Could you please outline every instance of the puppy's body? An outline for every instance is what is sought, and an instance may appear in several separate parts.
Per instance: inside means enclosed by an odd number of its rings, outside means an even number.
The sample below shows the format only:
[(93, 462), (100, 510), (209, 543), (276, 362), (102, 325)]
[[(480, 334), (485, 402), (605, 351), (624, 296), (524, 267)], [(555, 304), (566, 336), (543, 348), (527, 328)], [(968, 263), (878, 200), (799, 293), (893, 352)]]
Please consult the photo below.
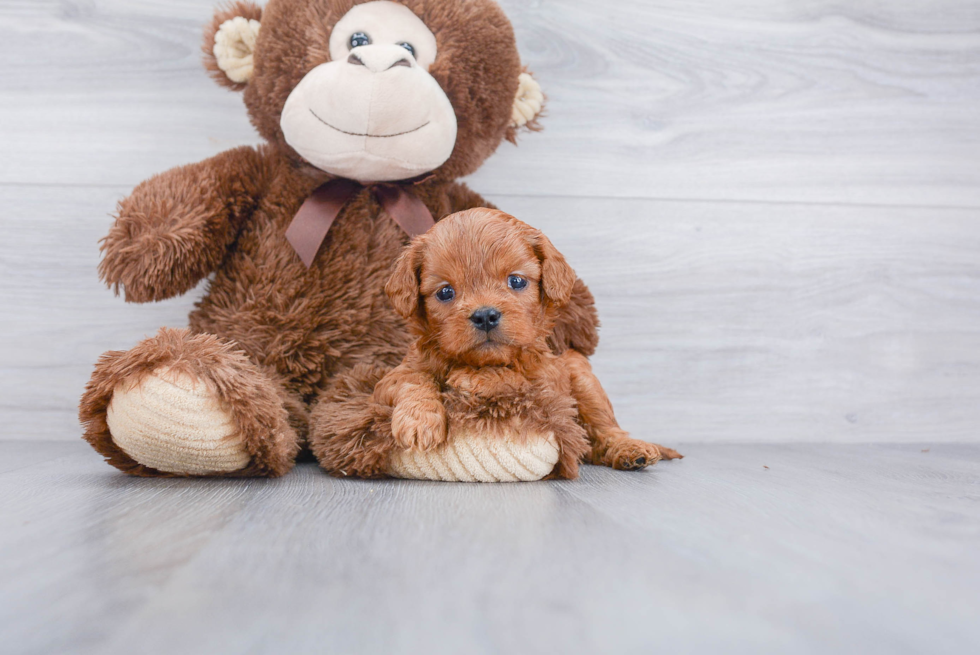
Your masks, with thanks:
[(565, 355), (555, 356), (548, 350), (529, 350), (507, 365), (453, 365), (438, 354), (426, 350), (416, 343), (410, 350), (403, 363), (387, 374), (375, 387), (373, 399), (378, 404), (392, 408), (391, 434), (397, 448), (427, 450), (438, 448), (448, 441), (478, 435), (520, 443), (553, 436), (560, 456), (553, 472), (560, 477), (575, 477), (579, 461), (590, 451), (586, 430), (579, 421), (568, 368), (561, 364), (575, 351), (567, 351)]
[[(592, 462), (622, 469), (643, 468), (663, 458), (680, 457), (674, 450), (630, 438), (616, 423), (611, 404), (585, 357), (573, 349), (556, 355), (548, 343), (558, 310), (570, 300), (575, 280), (574, 271), (543, 234), (499, 210), (475, 209), (448, 216), (412, 244), (401, 256), (386, 290), (397, 312), (407, 319), (418, 338), (400, 365), (382, 376), (379, 370), (360, 370), (333, 394), (340, 404), (322, 404), (335, 409), (315, 417), (313, 447), (328, 470), (337, 474), (376, 477), (390, 473), (391, 455), (398, 451), (430, 451), (472, 434), (519, 443), (530, 438), (553, 438), (560, 454), (550, 477), (576, 478), (579, 464), (588, 454)], [(367, 388), (376, 381), (368, 399)]]

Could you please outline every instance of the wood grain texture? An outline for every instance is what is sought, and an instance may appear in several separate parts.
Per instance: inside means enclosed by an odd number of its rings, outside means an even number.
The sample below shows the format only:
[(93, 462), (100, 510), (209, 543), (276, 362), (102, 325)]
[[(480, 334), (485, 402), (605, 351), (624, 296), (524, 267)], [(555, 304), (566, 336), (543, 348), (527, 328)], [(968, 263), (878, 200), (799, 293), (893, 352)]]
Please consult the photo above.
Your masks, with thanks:
[[(659, 441), (979, 441), (980, 437), (980, 21), (980, 4), (963, 0), (920, 3), (742, 0), (728, 3), (624, 0), (615, 9), (582, 0), (533, 2), (506, 0), (526, 60), (544, 84), (551, 100), (545, 132), (526, 136), (520, 149), (506, 144), (471, 181), (474, 189), (550, 234), (596, 293), (604, 326), (596, 366), (626, 427), (640, 437)], [(238, 96), (216, 87), (204, 74), (198, 49), (201, 27), (213, 11), (213, 0), (7, 0), (0, 13), (0, 145), (0, 436), (18, 439), (76, 439), (76, 401), (99, 353), (129, 347), (161, 326), (182, 326), (199, 290), (180, 299), (144, 306), (124, 305), (96, 280), (97, 242), (106, 232), (115, 202), (146, 176), (256, 139)]]
[[(604, 327), (594, 365), (613, 400), (623, 426), (641, 438), (668, 444), (674, 441), (778, 442), (783, 441), (977, 441), (980, 416), (980, 227), (974, 210), (868, 207), (859, 212), (839, 206), (491, 196), (491, 201), (547, 232), (595, 293)], [(80, 435), (75, 416), (78, 398), (98, 355), (108, 349), (127, 349), (162, 326), (180, 327), (201, 289), (182, 298), (148, 305), (128, 305), (104, 288), (96, 278), (97, 242), (112, 221), (108, 215), (122, 190), (8, 188), (0, 228), (9, 238), (0, 243), (0, 294), (6, 306), (0, 318), (0, 407), (5, 418), (0, 433), (14, 439), (76, 439)]]
[[(980, 206), (980, 5), (972, 0), (924, 2), (734, 0), (729, 2), (625, 0), (612, 6), (588, 0), (505, 0), (526, 62), (540, 79), (550, 99), (545, 133), (527, 136), (519, 149), (506, 145), (473, 179), (484, 192), (558, 195)], [(255, 139), (238, 97), (211, 84), (200, 63), (201, 28), (211, 15), (214, 0), (6, 0), (0, 8), (0, 57), (9, 64), (0, 69), (0, 183), (132, 185), (155, 173)]]
[(152, 480), (127, 478), (105, 466), (84, 444), (0, 444), (0, 463), (18, 457), (22, 466), (0, 473), (0, 626), (5, 652), (18, 653), (286, 653), (511, 653), (648, 652), (807, 653), (841, 652), (966, 653), (980, 649), (980, 562), (976, 555), (980, 546), (980, 449), (977, 445), (919, 446), (733, 445), (685, 446), (686, 458), (632, 474), (587, 466), (579, 481), (498, 485), (335, 480), (306, 464), (281, 480)]

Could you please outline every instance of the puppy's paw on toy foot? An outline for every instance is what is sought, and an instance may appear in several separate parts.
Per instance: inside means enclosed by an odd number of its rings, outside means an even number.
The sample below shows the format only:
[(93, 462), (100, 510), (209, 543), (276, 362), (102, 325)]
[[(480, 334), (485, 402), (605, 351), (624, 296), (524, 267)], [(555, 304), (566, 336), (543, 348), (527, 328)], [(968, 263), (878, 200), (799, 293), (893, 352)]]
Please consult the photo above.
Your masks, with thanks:
[(402, 402), (393, 410), (391, 426), (392, 435), (400, 447), (407, 449), (430, 450), (437, 447), (445, 442), (447, 437), (447, 422), (445, 410), (440, 403), (436, 402)]

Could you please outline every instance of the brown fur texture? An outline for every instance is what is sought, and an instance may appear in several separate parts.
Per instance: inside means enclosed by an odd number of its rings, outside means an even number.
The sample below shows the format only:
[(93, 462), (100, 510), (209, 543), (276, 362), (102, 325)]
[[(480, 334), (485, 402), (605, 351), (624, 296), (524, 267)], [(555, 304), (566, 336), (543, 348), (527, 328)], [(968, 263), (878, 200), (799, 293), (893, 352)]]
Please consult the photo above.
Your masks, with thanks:
[[(117, 467), (132, 474), (155, 474), (122, 456), (105, 427), (105, 412), (114, 387), (166, 360), (161, 351), (179, 359), (208, 343), (228, 348), (199, 361), (193, 372), (229, 392), (236, 385), (289, 399), (275, 407), (266, 402), (238, 407), (243, 425), (279, 425), (284, 406), (302, 435), (310, 406), (324, 389), (327, 402), (338, 402), (336, 379), (359, 365), (395, 367), (412, 341), (404, 320), (392, 310), (383, 288), (408, 238), (382, 207), (369, 187), (361, 190), (340, 212), (310, 269), (305, 268), (283, 235), (304, 200), (331, 176), (307, 164), (284, 141), (278, 122), (287, 95), (306, 73), (326, 59), (330, 28), (352, 5), (351, 0), (270, 0), (263, 10), (248, 2), (235, 2), (220, 9), (205, 34), (204, 50), (207, 68), (225, 85), (241, 89), (221, 76), (211, 53), (216, 27), (235, 15), (262, 19), (254, 56), (254, 73), (243, 94), (250, 119), (268, 143), (228, 151), (199, 163), (175, 168), (143, 182), (119, 204), (116, 222), (102, 243), (101, 279), (129, 302), (153, 302), (184, 293), (210, 275), (207, 290), (190, 317), (189, 332), (179, 339), (166, 331), (126, 353), (108, 353), (99, 364), (79, 408), (87, 439)], [(490, 0), (403, 0), (438, 37), (439, 55), (429, 70), (454, 104), (459, 128), (454, 151), (448, 161), (412, 188), (437, 220), (450, 213), (489, 204), (455, 178), (475, 171), (508, 135), (511, 107), (521, 68), (511, 26), (498, 6)], [(598, 322), (590, 293), (582, 282), (576, 280), (571, 302), (562, 309), (550, 343), (558, 353), (572, 347), (587, 355), (595, 349)], [(302, 445), (299, 437), (269, 428), (266, 448), (255, 445), (255, 460), (242, 474), (273, 475), (284, 471), (282, 459)]]
[[(501, 211), (475, 208), (449, 216), (412, 243), (401, 256), (385, 289), (396, 310), (406, 319), (417, 338), (402, 363), (386, 373), (380, 367), (357, 368), (335, 382), (313, 414), (310, 442), (323, 468), (334, 475), (373, 477), (386, 476), (391, 455), (401, 449), (425, 451), (441, 446), (455, 432), (501, 435), (553, 432), (559, 444), (560, 456), (553, 477), (576, 478), (580, 461), (591, 452), (591, 462), (621, 469), (640, 469), (664, 458), (681, 457), (675, 450), (629, 438), (616, 422), (611, 404), (583, 354), (571, 349), (557, 356), (548, 345), (559, 310), (572, 300), (576, 277), (568, 263), (543, 234)], [(479, 328), (479, 313), (489, 309), (498, 313), (494, 327)]]

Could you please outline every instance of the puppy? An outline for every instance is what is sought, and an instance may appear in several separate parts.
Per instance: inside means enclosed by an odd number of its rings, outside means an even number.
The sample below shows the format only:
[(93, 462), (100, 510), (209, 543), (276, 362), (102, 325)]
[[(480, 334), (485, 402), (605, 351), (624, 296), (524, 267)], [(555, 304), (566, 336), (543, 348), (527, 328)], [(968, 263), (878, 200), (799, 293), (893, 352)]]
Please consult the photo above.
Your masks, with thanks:
[[(572, 268), (541, 232), (498, 210), (474, 209), (447, 216), (411, 244), (400, 257), (385, 290), (396, 311), (407, 320), (417, 339), (400, 365), (385, 374), (373, 388), (371, 403), (377, 410), (372, 421), (361, 412), (323, 418), (347, 438), (319, 448), (348, 449), (343, 453), (334, 453), (334, 462), (348, 455), (346, 468), (335, 473), (373, 477), (384, 473), (385, 450), (429, 451), (440, 447), (456, 431), (518, 439), (527, 434), (554, 434), (560, 455), (550, 477), (576, 478), (580, 460), (626, 470), (640, 469), (662, 460), (682, 457), (674, 450), (631, 438), (618, 426), (609, 400), (584, 355), (572, 349), (556, 356), (547, 343), (559, 308), (570, 299), (576, 277)], [(355, 383), (338, 394), (357, 392)]]

